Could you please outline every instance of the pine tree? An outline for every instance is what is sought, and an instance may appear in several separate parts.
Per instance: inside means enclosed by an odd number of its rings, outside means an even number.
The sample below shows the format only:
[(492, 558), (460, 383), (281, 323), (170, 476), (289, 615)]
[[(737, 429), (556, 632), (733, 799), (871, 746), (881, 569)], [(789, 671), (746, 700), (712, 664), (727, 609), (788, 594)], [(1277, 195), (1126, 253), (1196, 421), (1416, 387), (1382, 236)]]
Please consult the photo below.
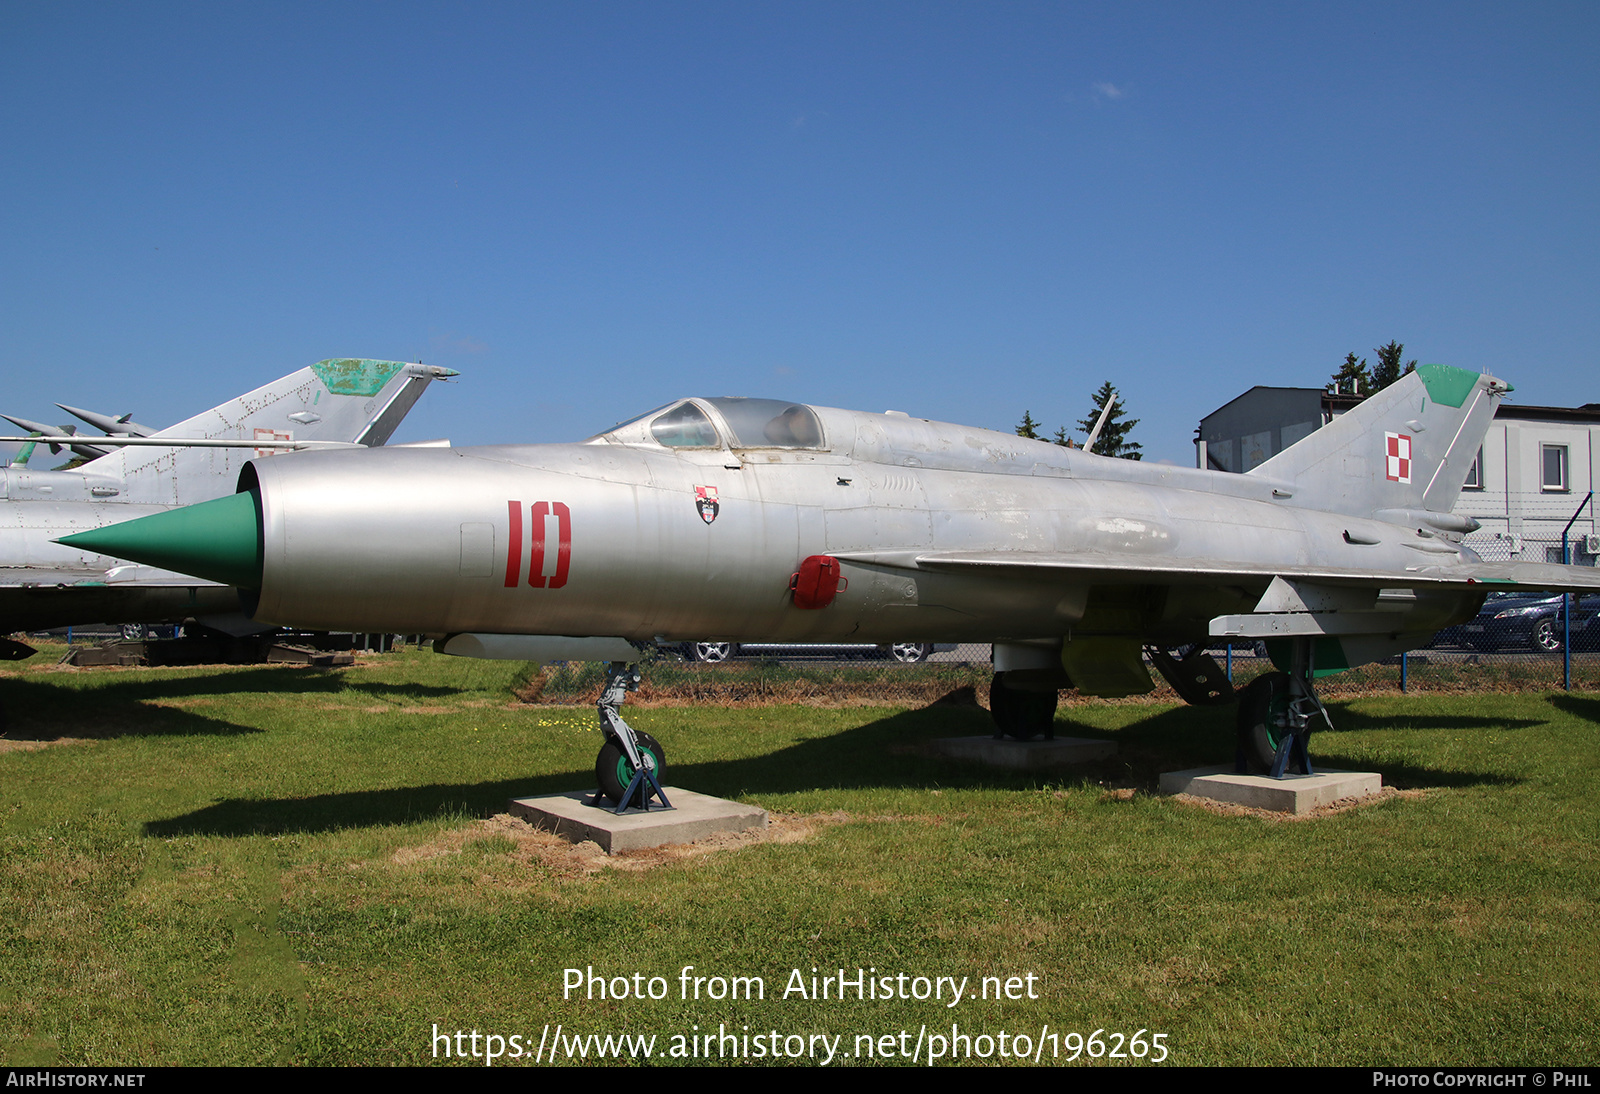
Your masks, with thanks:
[(1378, 391), (1397, 381), (1403, 376), (1414, 371), (1418, 362), (1414, 359), (1404, 365), (1402, 370), (1401, 361), (1404, 345), (1392, 340), (1389, 344), (1376, 349), (1377, 362), (1372, 368), (1370, 377), (1372, 391)]
[[(1120, 399), (1111, 411), (1095, 442), (1092, 451), (1096, 454), (1135, 460), (1142, 460), (1142, 445), (1127, 440), (1128, 433), (1139, 423), (1138, 419), (1122, 420), (1124, 411)], [(1118, 395), (1117, 389), (1106, 380), (1093, 397), (1094, 407), (1087, 418), (1078, 422), (1079, 427), (1087, 434), (1091, 432), (1107, 402)]]
[(1365, 358), (1358, 360), (1354, 352), (1350, 352), (1341, 368), (1333, 375), (1329, 386), (1335, 394), (1352, 394), (1364, 397), (1372, 393), (1373, 383)]
[(1039, 423), (1031, 418), (1031, 413), (1025, 410), (1024, 417), (1021, 423), (1016, 427), (1015, 431), (1018, 436), (1030, 439), (1039, 439), (1038, 434)]

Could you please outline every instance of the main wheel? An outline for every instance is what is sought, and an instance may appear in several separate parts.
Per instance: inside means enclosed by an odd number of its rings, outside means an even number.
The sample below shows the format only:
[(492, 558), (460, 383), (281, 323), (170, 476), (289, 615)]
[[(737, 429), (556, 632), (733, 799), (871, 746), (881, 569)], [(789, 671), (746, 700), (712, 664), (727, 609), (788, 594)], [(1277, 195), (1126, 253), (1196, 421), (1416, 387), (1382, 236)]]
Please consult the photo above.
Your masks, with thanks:
[(1008, 686), (1004, 680), (1004, 673), (994, 673), (990, 691), (990, 711), (1000, 736), (1026, 741), (1038, 736), (1050, 741), (1054, 735), (1054, 718), (1059, 696), (1057, 690), (1033, 691)]
[(891, 655), (895, 660), (905, 663), (917, 663), (926, 660), (932, 651), (931, 646), (920, 643), (896, 643), (891, 646)]
[(1279, 723), (1290, 703), (1290, 678), (1286, 673), (1272, 672), (1256, 678), (1240, 693), (1237, 717), (1237, 738), (1239, 753), (1249, 771), (1256, 774), (1271, 774), (1278, 747), (1286, 731)]
[(735, 647), (732, 643), (724, 642), (699, 642), (693, 644), (690, 649), (690, 655), (693, 660), (709, 663), (718, 663), (726, 661), (733, 655)]
[[(614, 803), (622, 804), (622, 797), (633, 777), (635, 770), (624, 749), (617, 743), (608, 739), (597, 757), (595, 772), (597, 782), (602, 793)], [(635, 743), (645, 767), (659, 779), (664, 771), (664, 749), (649, 733), (635, 731)], [(632, 804), (643, 806), (644, 791), (636, 791)]]

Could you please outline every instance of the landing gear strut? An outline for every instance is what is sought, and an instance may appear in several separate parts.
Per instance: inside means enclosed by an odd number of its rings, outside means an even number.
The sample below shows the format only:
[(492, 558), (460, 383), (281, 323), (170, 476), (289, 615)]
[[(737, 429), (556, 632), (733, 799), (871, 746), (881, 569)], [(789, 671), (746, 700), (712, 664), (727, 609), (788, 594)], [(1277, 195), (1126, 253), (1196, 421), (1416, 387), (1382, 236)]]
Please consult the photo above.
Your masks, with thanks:
[(1225, 673), (1203, 646), (1197, 644), (1183, 647), (1171, 652), (1157, 647), (1147, 646), (1145, 652), (1151, 662), (1185, 702), (1195, 706), (1224, 705), (1235, 702), (1235, 692)]
[(664, 769), (664, 751), (652, 736), (632, 729), (619, 713), (628, 691), (637, 690), (641, 677), (636, 664), (614, 660), (608, 664), (605, 684), (597, 709), (605, 742), (597, 758), (595, 771), (600, 790), (589, 804), (596, 804), (603, 795), (616, 805), (615, 812), (621, 814), (631, 807), (648, 810), (655, 799), (659, 799), (659, 808), (673, 809), (658, 780)]
[(1311, 637), (1292, 637), (1290, 673), (1272, 672), (1256, 679), (1239, 694), (1236, 770), (1240, 773), (1267, 774), (1280, 779), (1287, 773), (1314, 774), (1306, 746), (1316, 715), (1331, 729), (1331, 718), (1313, 690), (1314, 657)]

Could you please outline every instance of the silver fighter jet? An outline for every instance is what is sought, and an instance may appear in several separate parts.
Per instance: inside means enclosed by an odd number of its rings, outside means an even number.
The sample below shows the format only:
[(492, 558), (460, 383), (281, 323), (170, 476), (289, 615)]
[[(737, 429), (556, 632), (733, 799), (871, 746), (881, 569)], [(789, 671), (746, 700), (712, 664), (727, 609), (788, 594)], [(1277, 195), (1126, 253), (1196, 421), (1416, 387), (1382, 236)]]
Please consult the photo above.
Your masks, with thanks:
[[(1541, 564), (1486, 564), (1460, 542), (1476, 523), (1449, 512), (1507, 384), (1485, 375), (1429, 364), (1246, 475), (1111, 459), (1017, 436), (888, 413), (863, 413), (755, 398), (682, 399), (577, 444), (317, 453), (249, 464), (235, 496), (65, 541), (243, 588), (254, 619), (322, 628), (434, 633), (438, 651), (469, 656), (613, 661), (613, 701), (642, 645), (704, 640), (994, 642), (993, 714), (1002, 734), (1021, 738), (1050, 733), (1059, 687), (1116, 697), (1152, 688), (1146, 657), (1190, 702), (1232, 702), (1233, 690), (1202, 646), (1222, 638), (1265, 639), (1281, 668), (1242, 697), (1242, 749), (1253, 767), (1308, 765), (1302, 745), (1313, 720), (1326, 717), (1312, 690), (1314, 677), (1421, 646), (1435, 630), (1472, 617), (1491, 588), (1600, 588), (1593, 569)], [(600, 762), (635, 749), (620, 730)]]
[[(129, 564), (96, 552), (57, 544), (59, 537), (231, 494), (247, 460), (301, 447), (333, 444), (351, 447), (383, 444), (432, 380), (455, 375), (452, 370), (416, 364), (352, 359), (322, 361), (163, 430), (154, 430), (128, 420), (62, 406), (110, 435), (93, 441), (116, 448), (72, 470), (48, 471), (29, 466), (32, 449), (72, 436), (22, 419), (10, 419), (43, 434), (35, 438), (10, 438), (25, 445), (18, 459), (0, 472), (0, 634), (94, 622), (148, 623), (197, 616), (238, 616), (238, 598), (230, 589), (161, 568)], [(26, 657), (29, 648), (11, 642), (0, 651)]]

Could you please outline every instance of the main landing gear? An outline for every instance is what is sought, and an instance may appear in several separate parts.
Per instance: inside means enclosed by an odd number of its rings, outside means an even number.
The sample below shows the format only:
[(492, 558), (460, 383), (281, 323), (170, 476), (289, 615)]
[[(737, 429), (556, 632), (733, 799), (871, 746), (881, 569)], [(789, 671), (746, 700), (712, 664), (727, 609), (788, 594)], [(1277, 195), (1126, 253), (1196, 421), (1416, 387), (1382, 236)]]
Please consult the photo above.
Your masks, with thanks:
[(1314, 665), (1312, 638), (1298, 637), (1285, 640), (1291, 643), (1290, 672), (1271, 672), (1256, 679), (1240, 693), (1237, 720), (1236, 770), (1240, 773), (1267, 774), (1280, 779), (1287, 773), (1314, 774), (1306, 746), (1317, 715), (1331, 729), (1332, 725), (1326, 709), (1313, 691)]
[(664, 769), (665, 754), (661, 746), (651, 735), (632, 729), (619, 713), (628, 691), (637, 690), (641, 676), (636, 664), (614, 660), (608, 664), (605, 686), (598, 704), (600, 726), (605, 742), (596, 760), (596, 775), (599, 791), (589, 804), (596, 804), (602, 795), (616, 806), (615, 812), (621, 814), (631, 807), (648, 810), (658, 798), (659, 808), (672, 809), (659, 781)]
[(995, 739), (1010, 738), (1021, 741), (1037, 739), (1054, 740), (1054, 717), (1058, 702), (1058, 692), (1052, 680), (1047, 688), (1023, 688), (1006, 682), (1007, 672), (995, 672), (990, 691), (990, 712), (997, 728)]

